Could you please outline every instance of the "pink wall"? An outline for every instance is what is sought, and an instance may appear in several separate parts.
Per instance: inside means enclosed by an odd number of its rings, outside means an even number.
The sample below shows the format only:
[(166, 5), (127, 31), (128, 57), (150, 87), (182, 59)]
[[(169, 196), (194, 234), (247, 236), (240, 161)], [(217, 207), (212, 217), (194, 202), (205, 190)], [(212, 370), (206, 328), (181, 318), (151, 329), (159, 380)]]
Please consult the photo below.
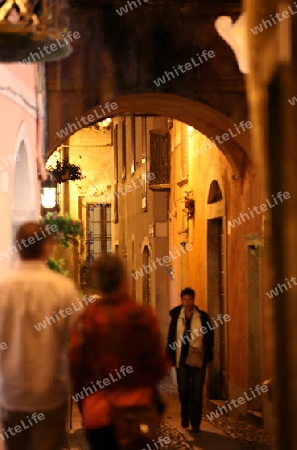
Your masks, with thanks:
[(0, 277), (4, 275), (11, 269), (16, 258), (13, 250), (9, 251), (9, 247), (12, 243), (13, 235), (13, 229), (18, 223), (39, 218), (40, 205), (39, 184), (37, 176), (37, 154), (38, 148), (37, 139), (38, 116), (42, 123), (44, 112), (43, 101), (38, 101), (38, 96), (42, 97), (38, 92), (38, 78), (37, 65), (29, 65), (23, 66), (17, 64), (0, 64), (0, 202), (1, 222), (0, 245)]

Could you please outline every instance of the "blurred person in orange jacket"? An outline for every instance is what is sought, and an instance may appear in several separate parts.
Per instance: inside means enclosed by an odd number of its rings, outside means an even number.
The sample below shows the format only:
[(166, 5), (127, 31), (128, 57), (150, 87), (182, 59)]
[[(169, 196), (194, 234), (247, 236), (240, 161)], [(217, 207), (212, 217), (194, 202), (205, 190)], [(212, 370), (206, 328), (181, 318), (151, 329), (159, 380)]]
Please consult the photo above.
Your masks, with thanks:
[(82, 415), (88, 441), (92, 450), (99, 449), (118, 450), (118, 445), (112, 421), (110, 398), (117, 407), (124, 406), (147, 405), (154, 401), (154, 395), (156, 386), (169, 368), (169, 364), (165, 357), (162, 347), (159, 326), (154, 311), (149, 307), (137, 304), (129, 297), (126, 273), (122, 262), (116, 255), (108, 254), (98, 258), (94, 265), (94, 276), (100, 298), (94, 303), (86, 308), (74, 327), (71, 337), (70, 346), (70, 363), (75, 395), (73, 397), (75, 401), (82, 400)]

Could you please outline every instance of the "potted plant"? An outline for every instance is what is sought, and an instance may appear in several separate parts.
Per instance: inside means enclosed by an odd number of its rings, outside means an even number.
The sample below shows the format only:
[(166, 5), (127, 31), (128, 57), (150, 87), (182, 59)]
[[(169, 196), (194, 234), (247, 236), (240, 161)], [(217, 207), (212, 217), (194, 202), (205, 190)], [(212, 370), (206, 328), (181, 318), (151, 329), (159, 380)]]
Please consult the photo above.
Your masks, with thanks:
[(183, 211), (184, 211), (188, 218), (193, 218), (195, 209), (195, 201), (192, 197), (191, 199), (191, 192), (186, 192), (185, 201), (185, 206)]
[(68, 248), (72, 239), (81, 239), (84, 235), (84, 229), (82, 221), (72, 219), (69, 214), (64, 215), (66, 216), (59, 215), (55, 212), (51, 213), (48, 213), (41, 218), (41, 224), (45, 225), (49, 224), (51, 226), (56, 224), (57, 231), (52, 233), (54, 237), (56, 237), (64, 248)]
[(80, 166), (73, 164), (70, 163), (68, 158), (65, 158), (61, 161), (56, 161), (56, 165), (48, 167), (48, 172), (52, 174), (54, 177), (57, 183), (63, 183), (69, 181), (81, 180), (81, 179), (85, 178), (83, 174)]

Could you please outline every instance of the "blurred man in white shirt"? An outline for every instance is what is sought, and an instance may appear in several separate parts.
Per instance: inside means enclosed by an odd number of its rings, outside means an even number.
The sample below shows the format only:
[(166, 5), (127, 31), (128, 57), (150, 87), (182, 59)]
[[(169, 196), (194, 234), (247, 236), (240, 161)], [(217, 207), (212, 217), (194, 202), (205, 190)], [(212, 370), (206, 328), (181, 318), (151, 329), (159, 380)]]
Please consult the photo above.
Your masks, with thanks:
[[(66, 353), (71, 326), (78, 314), (68, 315), (60, 313), (77, 299), (78, 295), (73, 282), (65, 277), (50, 270), (45, 263), (49, 255), (51, 234), (36, 222), (28, 222), (19, 227), (16, 237), (16, 244), (20, 257), (20, 264), (13, 272), (0, 282), (0, 400), (2, 408), (2, 432), (0, 432), (0, 442), (4, 441), (6, 450), (58, 450), (65, 434), (67, 403), (70, 386)], [(39, 329), (35, 325), (44, 321), (45, 317), (50, 318), (45, 326)]]

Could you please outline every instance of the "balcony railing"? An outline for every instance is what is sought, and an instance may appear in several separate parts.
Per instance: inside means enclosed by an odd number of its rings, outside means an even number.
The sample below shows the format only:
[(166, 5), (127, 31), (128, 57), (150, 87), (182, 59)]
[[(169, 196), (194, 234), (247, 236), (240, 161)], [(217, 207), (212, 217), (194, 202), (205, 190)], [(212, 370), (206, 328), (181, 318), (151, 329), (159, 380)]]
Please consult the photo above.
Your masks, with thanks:
[[(68, 4), (66, 0), (0, 0), (0, 61), (7, 62), (21, 61), (32, 52), (40, 50), (40, 60), (31, 62), (55, 60), (61, 59), (69, 55), (72, 51), (72, 47), (65, 37), (69, 28)], [(42, 56), (42, 45), (49, 46), (54, 43), (60, 44), (62, 45), (57, 45), (57, 50)]]

